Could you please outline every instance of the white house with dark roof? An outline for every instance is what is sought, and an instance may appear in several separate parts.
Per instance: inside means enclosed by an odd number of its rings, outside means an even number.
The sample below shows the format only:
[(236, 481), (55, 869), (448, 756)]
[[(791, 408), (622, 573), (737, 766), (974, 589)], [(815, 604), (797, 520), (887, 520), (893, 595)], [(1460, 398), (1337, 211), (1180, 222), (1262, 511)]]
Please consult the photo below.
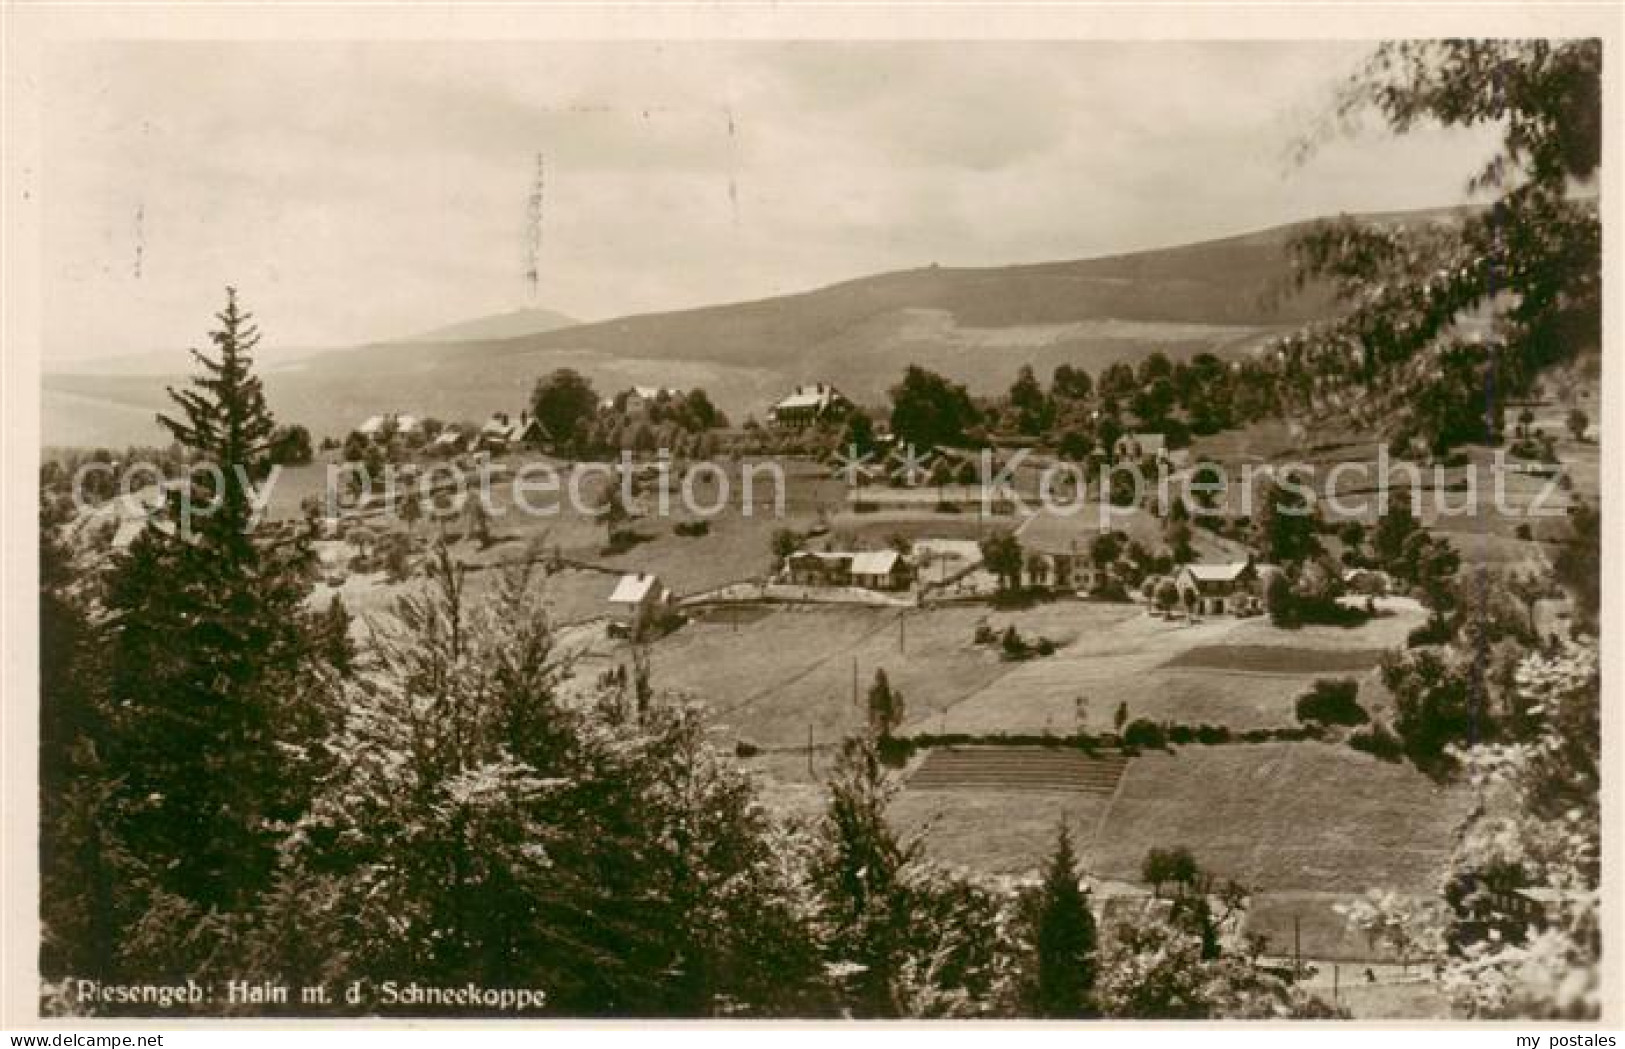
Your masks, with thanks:
[(1269, 578), (1279, 570), (1274, 565), (1256, 563), (1251, 557), (1244, 560), (1216, 563), (1192, 563), (1182, 566), (1174, 579), (1184, 606), (1203, 613), (1252, 613), (1264, 610), (1264, 588)]
[(888, 591), (904, 589), (908, 585), (911, 575), (910, 563), (896, 550), (888, 550), (858, 552), (851, 555), (849, 574), (853, 585), (870, 589)]
[(622, 575), (608, 599), (614, 615), (623, 622), (633, 625), (651, 620), (669, 609), (674, 600), (674, 596), (655, 574), (641, 572)]
[(913, 568), (909, 560), (895, 550), (888, 549), (877, 551), (799, 551), (786, 558), (786, 575), (792, 584), (804, 586), (838, 587), (853, 586), (882, 591), (906, 590), (913, 576)]
[(391, 437), (414, 439), (423, 436), (423, 423), (418, 417), (407, 413), (383, 413), (370, 416), (357, 426), (355, 432), (370, 440), (376, 441)]
[(466, 449), (470, 439), (469, 435), (454, 426), (447, 426), (430, 442), (429, 447), (432, 452), (445, 455), (453, 455)]
[(505, 412), (495, 412), (479, 431), (478, 444), (482, 450), (499, 452), (528, 445), (533, 446), (540, 445), (550, 437), (547, 430), (538, 419), (530, 415), (527, 410), (521, 410), (516, 418)]
[(771, 425), (782, 428), (800, 428), (813, 425), (825, 418), (843, 415), (854, 407), (853, 403), (831, 384), (817, 382), (809, 385), (799, 385), (768, 410), (768, 420)]

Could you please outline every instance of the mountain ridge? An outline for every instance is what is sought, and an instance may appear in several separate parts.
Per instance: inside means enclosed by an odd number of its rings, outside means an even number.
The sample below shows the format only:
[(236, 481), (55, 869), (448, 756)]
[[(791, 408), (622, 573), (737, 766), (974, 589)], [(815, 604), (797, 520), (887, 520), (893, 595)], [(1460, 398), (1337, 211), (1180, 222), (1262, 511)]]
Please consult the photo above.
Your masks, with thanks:
[[(489, 333), (514, 312), (460, 322), (416, 336), (321, 352), (265, 375), (268, 396), (280, 415), (320, 436), (339, 436), (371, 413), (400, 410), (465, 421), (522, 405), (536, 379), (557, 367), (575, 367), (605, 393), (635, 384), (704, 388), (735, 421), (758, 417), (792, 383), (830, 380), (859, 402), (878, 403), (909, 363), (932, 368), (982, 394), (1004, 389), (1024, 363), (1045, 378), (1061, 362), (1097, 371), (1118, 360), (1137, 361), (1156, 351), (1178, 359), (1207, 351), (1230, 360), (1256, 351), (1277, 334), (1332, 315), (1340, 308), (1323, 286), (1288, 294), (1293, 273), (1286, 245), (1313, 220), (1188, 244), (1093, 258), (983, 267), (919, 267), (864, 276), (785, 295), (619, 317), (499, 338), (458, 338), (457, 332)], [(128, 422), (163, 407), (163, 382), (154, 376), (46, 375), (47, 443), (139, 443)], [(1432, 222), (1460, 217), (1464, 208), (1349, 216), (1367, 222)], [(96, 422), (99, 405), (120, 424), (93, 436), (67, 432)]]

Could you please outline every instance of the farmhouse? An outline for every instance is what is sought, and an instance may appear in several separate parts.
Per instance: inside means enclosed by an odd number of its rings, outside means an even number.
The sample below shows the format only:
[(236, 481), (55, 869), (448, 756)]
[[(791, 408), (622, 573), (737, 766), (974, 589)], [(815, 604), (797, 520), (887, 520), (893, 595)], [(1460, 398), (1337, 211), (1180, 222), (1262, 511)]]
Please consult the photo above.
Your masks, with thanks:
[(853, 403), (830, 384), (820, 382), (805, 386), (797, 385), (792, 392), (772, 406), (767, 413), (771, 425), (782, 428), (803, 428), (831, 418), (839, 418), (854, 408)]
[(641, 572), (622, 576), (608, 599), (612, 612), (619, 621), (631, 625), (648, 622), (664, 613), (673, 604), (674, 596), (655, 575)]
[(885, 550), (851, 554), (850, 574), (853, 585), (878, 590), (888, 591), (904, 589), (908, 584), (910, 577), (909, 563), (896, 550)]
[(797, 551), (786, 558), (786, 575), (792, 584), (803, 586), (844, 586), (850, 582), (850, 559), (847, 555), (809, 551)]
[(912, 566), (906, 558), (894, 550), (878, 551), (840, 552), (799, 551), (786, 558), (786, 575), (792, 584), (803, 586), (829, 587), (856, 586), (874, 590), (891, 591), (905, 589), (912, 579)]
[(1092, 591), (1104, 577), (1104, 573), (1093, 561), (1088, 544), (1076, 533), (1065, 536), (1054, 535), (1049, 529), (1034, 529), (1030, 535), (1018, 530), (1018, 540), (1027, 556), (1028, 583), (1032, 585), (1046, 585), (1058, 590)]
[(1263, 585), (1276, 570), (1274, 566), (1260, 565), (1249, 559), (1216, 564), (1208, 563), (1195, 563), (1183, 565), (1175, 579), (1182, 603), (1197, 612), (1214, 613), (1252, 614), (1263, 610)]
[(447, 427), (430, 442), (429, 448), (432, 453), (446, 455), (453, 455), (466, 449), (471, 436), (455, 427)]
[(630, 386), (611, 398), (604, 399), (604, 408), (619, 408), (629, 416), (648, 416), (648, 412), (664, 399), (669, 402), (682, 397), (682, 391), (670, 386)]
[(516, 421), (505, 412), (496, 412), (480, 431), (478, 441), (480, 448), (489, 451), (503, 451), (524, 446), (537, 446), (548, 439), (548, 433), (539, 420), (529, 415), (528, 411), (521, 410)]

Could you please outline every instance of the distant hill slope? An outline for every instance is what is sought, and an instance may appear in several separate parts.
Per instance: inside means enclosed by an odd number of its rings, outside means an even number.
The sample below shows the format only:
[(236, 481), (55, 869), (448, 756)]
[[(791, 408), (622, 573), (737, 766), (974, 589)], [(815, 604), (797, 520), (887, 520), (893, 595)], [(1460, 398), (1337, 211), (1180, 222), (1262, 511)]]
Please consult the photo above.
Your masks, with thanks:
[[(887, 273), (770, 299), (627, 317), (497, 338), (513, 325), (546, 324), (548, 311), (520, 311), (453, 325), (420, 336), (318, 354), (266, 375), (267, 392), (278, 415), (309, 426), (317, 436), (341, 434), (375, 411), (407, 410), (456, 420), (519, 407), (537, 377), (558, 366), (575, 367), (606, 393), (636, 383), (688, 387), (702, 384), (736, 421), (761, 413), (792, 382), (829, 379), (859, 401), (878, 402), (910, 362), (932, 367), (982, 393), (1006, 388), (1024, 362), (1046, 377), (1062, 361), (1097, 371), (1116, 360), (1138, 360), (1158, 349), (1178, 358), (1207, 350), (1230, 358), (1251, 352), (1274, 334), (1329, 315), (1333, 304), (1322, 289), (1284, 296), (1291, 270), (1285, 247), (1302, 223), (1214, 241), (1088, 260), (982, 268), (927, 268)], [(50, 375), (45, 378), (47, 444), (121, 443), (156, 439), (156, 432), (111, 439), (163, 404), (163, 381), (150, 376)], [(1371, 217), (1410, 223), (1451, 219), (1460, 213), (1453, 209)]]
[(480, 341), (521, 337), (578, 325), (579, 321), (560, 312), (543, 308), (523, 308), (449, 324), (399, 341), (418, 343), (425, 342)]

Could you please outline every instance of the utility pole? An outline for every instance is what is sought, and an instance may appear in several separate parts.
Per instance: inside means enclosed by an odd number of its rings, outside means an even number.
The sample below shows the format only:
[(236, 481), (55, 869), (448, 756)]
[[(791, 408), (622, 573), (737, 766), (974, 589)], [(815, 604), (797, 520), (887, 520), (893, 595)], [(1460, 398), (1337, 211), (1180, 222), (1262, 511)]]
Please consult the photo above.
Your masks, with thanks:
[(813, 758), (814, 734), (812, 725), (809, 721), (807, 731), (808, 731), (806, 755), (808, 775), (811, 776), (815, 774)]

